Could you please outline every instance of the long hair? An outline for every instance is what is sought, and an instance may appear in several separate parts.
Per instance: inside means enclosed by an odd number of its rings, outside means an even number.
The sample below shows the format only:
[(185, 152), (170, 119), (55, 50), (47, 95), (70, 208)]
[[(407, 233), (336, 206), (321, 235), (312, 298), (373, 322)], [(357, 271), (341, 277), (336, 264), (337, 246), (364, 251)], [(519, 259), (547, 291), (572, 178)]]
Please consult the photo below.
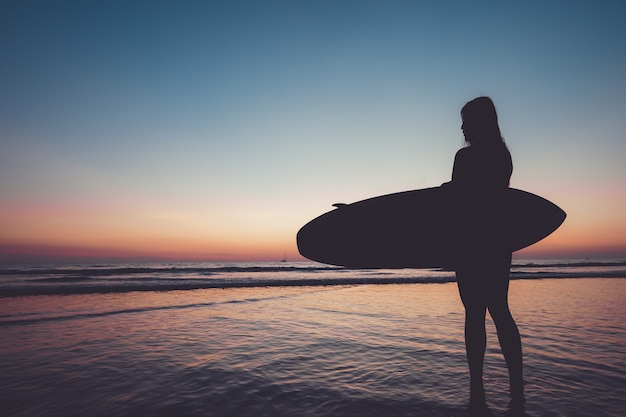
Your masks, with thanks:
[(489, 97), (483, 96), (474, 99), (465, 104), (461, 111), (461, 115), (463, 122), (467, 142), (471, 145), (488, 145), (503, 144), (504, 142), (500, 131), (496, 109), (492, 100)]

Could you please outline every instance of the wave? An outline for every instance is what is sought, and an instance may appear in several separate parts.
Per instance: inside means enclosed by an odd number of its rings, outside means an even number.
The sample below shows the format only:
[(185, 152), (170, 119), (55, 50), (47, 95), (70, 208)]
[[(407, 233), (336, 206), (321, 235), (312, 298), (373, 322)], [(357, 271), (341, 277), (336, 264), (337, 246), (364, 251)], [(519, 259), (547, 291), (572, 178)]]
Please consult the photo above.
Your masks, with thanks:
[(212, 301), (200, 303), (169, 305), (148, 306), (144, 307), (118, 309), (95, 312), (53, 315), (49, 316), (38, 317), (37, 314), (30, 314), (0, 315), (0, 317), (8, 318), (4, 320), (0, 320), (0, 327), (29, 324), (35, 324), (44, 322), (96, 318), (123, 314), (136, 313), (141, 313), (160, 310), (179, 310), (188, 308), (203, 307), (207, 307), (226, 304), (252, 303), (261, 301), (274, 300), (288, 297), (288, 295), (275, 295), (267, 297), (256, 297), (224, 301)]
[(348, 277), (344, 278), (258, 279), (228, 280), (213, 280), (201, 281), (197, 280), (159, 281), (124, 283), (108, 285), (104, 284), (82, 285), (17, 285), (0, 288), (0, 297), (8, 297), (46, 295), (100, 294), (145, 291), (167, 291), (213, 289), (242, 288), (285, 287), (351, 286), (360, 285), (406, 284), (454, 282), (454, 277)]
[(93, 279), (89, 277), (79, 276), (75, 276), (77, 277), (57, 277), (41, 278), (32, 280), (32, 282), (53, 283), (62, 283), (79, 282), (83, 282), (90, 281)]
[[(394, 270), (370, 269), (366, 270), (350, 269), (313, 263), (297, 262), (289, 263), (244, 263), (222, 264), (215, 263), (173, 264), (70, 265), (66, 266), (0, 266), (0, 297), (120, 293), (144, 291), (181, 291), (220, 288), (309, 287), (362, 285), (445, 283), (454, 281), (454, 272), (441, 269), (406, 269)], [(551, 260), (547, 261), (514, 261), (511, 270), (511, 279), (576, 278), (626, 278), (626, 260)]]
[(520, 279), (553, 279), (560, 278), (558, 279), (579, 278), (626, 278), (626, 271), (622, 270), (616, 271), (589, 271), (569, 272), (547, 271), (525, 272), (519, 272), (511, 271), (511, 280)]
[[(0, 268), (0, 276), (38, 276), (45, 275), (60, 276), (83, 276), (87, 275), (101, 277), (116, 275), (167, 274), (173, 276), (194, 274), (207, 276), (224, 273), (250, 273), (303, 272), (308, 273), (313, 272), (340, 271), (353, 270), (348, 268), (316, 264), (303, 263), (303, 265), (276, 266), (275, 264), (267, 265), (234, 265), (204, 266), (124, 266), (98, 265), (88, 266), (82, 265), (46, 268), (29, 266), (12, 266)], [(603, 261), (514, 261), (511, 269), (559, 268), (582, 268), (605, 267), (626, 267), (626, 261)]]
[(600, 267), (626, 267), (626, 261), (582, 261), (574, 262), (570, 261), (556, 262), (553, 261), (549, 262), (534, 262), (530, 261), (526, 262), (515, 262), (514, 260), (512, 267), (515, 268), (544, 268), (548, 267), (553, 268), (577, 268)]
[[(109, 284), (71, 285), (66, 283), (58, 285), (13, 285), (0, 288), (0, 297), (9, 297), (57, 295), (99, 294), (162, 291), (181, 291), (211, 289), (246, 288), (285, 287), (313, 287), (336, 286), (411, 284), (434, 284), (455, 282), (454, 276), (444, 276), (438, 277), (433, 276), (429, 277), (368, 277), (328, 278), (276, 279), (217, 280), (207, 281), (185, 280), (151, 280), (147, 282), (125, 282)], [(616, 272), (606, 272), (571, 274), (566, 275), (548, 272), (526, 273), (511, 273), (511, 280), (534, 279), (603, 278), (626, 278), (624, 271)]]

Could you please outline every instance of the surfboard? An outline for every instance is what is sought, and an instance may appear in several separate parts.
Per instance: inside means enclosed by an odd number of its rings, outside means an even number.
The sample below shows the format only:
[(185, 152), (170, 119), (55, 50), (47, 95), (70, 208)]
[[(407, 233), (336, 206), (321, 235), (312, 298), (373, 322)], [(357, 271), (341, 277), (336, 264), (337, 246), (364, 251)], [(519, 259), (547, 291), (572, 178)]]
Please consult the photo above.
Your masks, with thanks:
[[(450, 216), (456, 215), (450, 207), (449, 193), (440, 187), (434, 187), (379, 196), (349, 204), (337, 203), (334, 209), (308, 222), (297, 232), (297, 243), (300, 254), (311, 260), (326, 264), (355, 268), (419, 268), (444, 267), (449, 265), (450, 247), (453, 237), (450, 228)], [(506, 193), (510, 230), (510, 250), (513, 252), (534, 244), (554, 232), (565, 221), (566, 213), (555, 204), (537, 195), (521, 190), (509, 188)]]

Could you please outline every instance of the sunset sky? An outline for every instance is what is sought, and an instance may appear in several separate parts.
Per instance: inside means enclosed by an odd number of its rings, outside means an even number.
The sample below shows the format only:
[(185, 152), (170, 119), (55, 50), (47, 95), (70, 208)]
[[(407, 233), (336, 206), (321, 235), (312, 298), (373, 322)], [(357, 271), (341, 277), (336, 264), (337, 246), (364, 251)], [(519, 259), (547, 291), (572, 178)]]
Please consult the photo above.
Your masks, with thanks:
[(517, 254), (521, 257), (626, 257), (626, 4), (622, 1), (541, 1), (517, 2), (413, 1), (42, 1), (14, 0), (0, 4), (0, 262), (163, 259), (178, 260), (261, 260), (298, 259), (295, 234), (304, 223), (328, 210), (334, 202), (352, 202), (379, 194), (435, 186), (450, 179), (454, 154), (463, 144), (459, 112), (464, 103), (479, 95), (490, 95), (498, 108), (501, 129), (514, 158), (512, 186), (546, 197), (569, 213), (565, 224), (547, 239)]

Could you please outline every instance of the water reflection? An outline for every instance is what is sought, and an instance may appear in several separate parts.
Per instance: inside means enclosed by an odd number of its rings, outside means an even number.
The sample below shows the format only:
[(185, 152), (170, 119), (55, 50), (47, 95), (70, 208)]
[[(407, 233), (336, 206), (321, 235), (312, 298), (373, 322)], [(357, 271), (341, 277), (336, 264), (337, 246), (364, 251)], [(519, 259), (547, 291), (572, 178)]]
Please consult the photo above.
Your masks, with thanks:
[[(409, 285), (258, 288), (164, 292), (4, 298), (0, 307), (5, 324), (0, 326), (0, 360), (3, 376), (0, 380), (0, 401), (8, 415), (52, 416), (103, 415), (295, 415), (337, 416), (394, 415), (467, 416), (467, 378), (462, 329), (462, 311), (454, 283)], [(525, 339), (528, 415), (580, 415), (619, 416), (626, 405), (618, 387), (626, 387), (626, 370), (621, 340), (626, 339), (624, 299), (626, 295), (626, 279), (512, 281), (510, 299)], [(485, 365), (487, 404), (494, 415), (525, 415), (508, 408), (508, 382), (496, 339), (490, 336)], [(42, 321), (8, 325), (6, 321), (37, 317)]]

